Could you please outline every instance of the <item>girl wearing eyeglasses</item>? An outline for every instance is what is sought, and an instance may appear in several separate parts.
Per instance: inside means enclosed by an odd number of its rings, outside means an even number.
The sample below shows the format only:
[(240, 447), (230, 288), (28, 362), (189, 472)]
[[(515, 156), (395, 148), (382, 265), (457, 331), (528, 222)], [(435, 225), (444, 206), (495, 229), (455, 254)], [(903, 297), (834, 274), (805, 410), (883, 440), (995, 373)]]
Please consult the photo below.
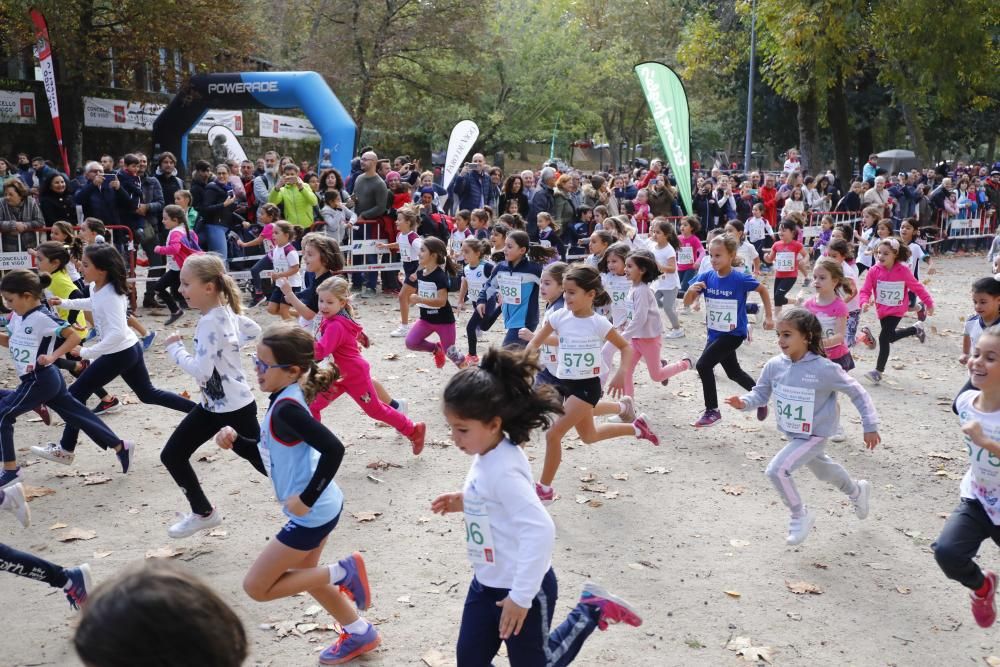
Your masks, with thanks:
[[(256, 403), (242, 366), (240, 349), (258, 337), (261, 329), (254, 321), (242, 315), (239, 289), (225, 270), (222, 260), (216, 254), (189, 255), (180, 270), (180, 291), (191, 307), (201, 312), (194, 338), (194, 354), (188, 352), (178, 332), (166, 339), (167, 351), (178, 366), (196, 379), (201, 391), (201, 400), (178, 425), (161, 452), (161, 460), (185, 495), (192, 509), (168, 529), (169, 537), (184, 538), (220, 525), (223, 519), (207, 498), (189, 461), (197, 449), (224, 427), (230, 427), (240, 434), (256, 441), (259, 437)], [(233, 449), (259, 472), (267, 475), (256, 445), (236, 444)]]

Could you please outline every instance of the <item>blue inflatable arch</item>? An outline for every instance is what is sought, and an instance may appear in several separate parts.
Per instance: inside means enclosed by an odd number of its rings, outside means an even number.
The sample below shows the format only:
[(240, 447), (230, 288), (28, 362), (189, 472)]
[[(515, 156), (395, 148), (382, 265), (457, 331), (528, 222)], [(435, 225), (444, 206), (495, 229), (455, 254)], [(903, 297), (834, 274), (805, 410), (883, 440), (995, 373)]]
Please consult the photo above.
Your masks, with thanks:
[(221, 73), (192, 76), (186, 87), (179, 92), (153, 123), (154, 154), (169, 150), (179, 157), (178, 169), (186, 169), (188, 135), (210, 108), (223, 109), (238, 109), (255, 108), (278, 109), (301, 108), (320, 135), (321, 141), (315, 164), (328, 162), (345, 176), (349, 173), (355, 145), (356, 125), (342, 104), (319, 74), (311, 72), (267, 72)]

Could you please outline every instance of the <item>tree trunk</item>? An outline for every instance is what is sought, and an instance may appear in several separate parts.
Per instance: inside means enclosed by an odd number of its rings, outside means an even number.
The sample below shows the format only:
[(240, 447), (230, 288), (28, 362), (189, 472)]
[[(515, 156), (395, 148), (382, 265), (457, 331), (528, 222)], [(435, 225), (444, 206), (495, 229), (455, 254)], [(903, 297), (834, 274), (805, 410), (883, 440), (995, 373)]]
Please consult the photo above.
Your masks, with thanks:
[(618, 157), (616, 148), (620, 145), (621, 137), (618, 131), (618, 124), (615, 118), (616, 114), (601, 113), (602, 126), (605, 134), (606, 143), (609, 145), (610, 159), (610, 171), (615, 172), (618, 168)]
[[(847, 100), (843, 82), (837, 82), (827, 93), (827, 119), (830, 126), (833, 144), (836, 175), (842, 179), (849, 178), (851, 172), (850, 139)], [(842, 78), (838, 73), (838, 81)]]
[(819, 164), (819, 130), (818, 107), (816, 92), (813, 88), (806, 98), (798, 103), (798, 121), (800, 160), (802, 169), (814, 173)]
[(987, 144), (985, 158), (985, 162), (990, 164), (994, 161), (996, 150), (997, 138), (997, 134), (992, 134), (989, 139)]
[(900, 102), (900, 109), (910, 137), (912, 146), (919, 160), (926, 165), (930, 160), (931, 154), (918, 116), (915, 109), (909, 104), (905, 102)]
[(858, 178), (860, 180), (862, 166), (868, 159), (868, 157), (873, 151), (874, 146), (872, 129), (870, 125), (857, 129), (857, 164), (859, 165)]

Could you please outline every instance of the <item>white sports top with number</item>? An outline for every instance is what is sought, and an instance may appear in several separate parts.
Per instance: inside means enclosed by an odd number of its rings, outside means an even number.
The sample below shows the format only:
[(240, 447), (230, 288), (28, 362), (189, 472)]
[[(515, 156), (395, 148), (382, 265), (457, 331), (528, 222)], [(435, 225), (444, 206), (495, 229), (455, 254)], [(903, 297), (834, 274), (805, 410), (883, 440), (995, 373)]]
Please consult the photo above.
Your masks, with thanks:
[(559, 337), (558, 365), (557, 378), (569, 380), (579, 380), (599, 377), (601, 369), (601, 350), (612, 326), (609, 320), (602, 315), (594, 314), (588, 317), (577, 317), (566, 307), (549, 314), (548, 322)]
[(67, 325), (43, 306), (39, 306), (22, 317), (15, 313), (11, 314), (8, 327), (10, 332), (9, 349), (18, 378), (34, 370), (38, 355), (51, 354), (59, 341), (58, 332)]
[[(273, 271), (276, 273), (288, 271), (292, 266), (299, 267), (299, 256), (297, 251), (289, 244), (285, 245), (274, 249), (271, 254), (273, 266)], [(303, 283), (301, 270), (288, 277), (289, 284), (294, 288), (301, 288)]]
[(397, 236), (397, 241), (402, 262), (407, 262), (418, 261), (420, 248), (423, 244), (421, 237), (414, 232), (406, 234), (400, 233)]
[[(558, 346), (547, 345), (543, 343), (539, 349), (540, 361), (544, 367), (551, 375), (556, 376), (558, 371)], [(551, 313), (557, 312), (560, 308), (546, 309), (542, 316), (541, 324), (542, 328), (548, 320)]]
[[(650, 243), (650, 249), (654, 256), (656, 263), (661, 266), (666, 266), (671, 258), (675, 258), (675, 266), (680, 262), (676, 259), (677, 253), (673, 247), (669, 243), (661, 248), (654, 243)], [(662, 273), (653, 284), (653, 290), (662, 290), (679, 289), (680, 285), (680, 280), (676, 270), (672, 273)]]
[(540, 589), (542, 578), (551, 566), (551, 556), (555, 535), (554, 524), (535, 493), (531, 468), (523, 449), (505, 439), (487, 453), (475, 455), (463, 487), (466, 547), (467, 556), (480, 583), (488, 587), (509, 589), (512, 602), (528, 609)]
[(602, 276), (602, 282), (605, 289), (611, 297), (610, 314), (610, 319), (615, 327), (620, 328), (625, 324), (628, 314), (630, 303), (627, 295), (632, 287), (631, 281), (624, 275), (618, 276), (605, 272)]
[(476, 303), (480, 296), (482, 291), (488, 280), (486, 271), (487, 263), (482, 261), (474, 268), (467, 264), (463, 269), (463, 274), (468, 286), (467, 295), (467, 302)]
[[(963, 436), (970, 466), (960, 483), (960, 494), (962, 498), (974, 499), (980, 503), (994, 525), (1000, 525), (1000, 458), (973, 443), (968, 436)], [(980, 423), (986, 436), (996, 441), (1000, 440), (1000, 412), (985, 413), (975, 409), (974, 400), (981, 393), (977, 390), (971, 390), (963, 392), (954, 402), (961, 425), (973, 420)]]

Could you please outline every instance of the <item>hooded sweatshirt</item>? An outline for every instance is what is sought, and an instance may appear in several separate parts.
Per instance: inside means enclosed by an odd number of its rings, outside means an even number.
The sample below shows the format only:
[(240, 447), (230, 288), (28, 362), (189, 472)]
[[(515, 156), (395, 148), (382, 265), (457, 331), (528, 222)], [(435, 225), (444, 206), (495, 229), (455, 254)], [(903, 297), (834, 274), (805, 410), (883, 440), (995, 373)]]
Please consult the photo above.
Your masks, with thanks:
[(879, 421), (874, 404), (865, 389), (838, 365), (826, 358), (808, 352), (796, 363), (784, 354), (776, 356), (767, 362), (753, 390), (740, 398), (744, 401), (744, 411), (766, 406), (773, 391), (776, 400), (775, 411), (779, 430), (792, 438), (806, 438), (814, 436), (827, 438), (836, 434), (838, 425), (837, 391), (846, 394), (861, 416), (864, 433), (876, 431)]
[(342, 375), (337, 384), (349, 386), (359, 385), (366, 386), (370, 380), (370, 366), (361, 353), (358, 344), (359, 337), (363, 334), (363, 328), (343, 310), (332, 317), (323, 319), (318, 331), (315, 346), (315, 359), (320, 361), (332, 355), (334, 363)]
[(866, 273), (864, 285), (860, 288), (860, 303), (862, 307), (874, 298), (878, 318), (881, 319), (889, 316), (902, 317), (907, 313), (909, 291), (913, 291), (928, 308), (934, 308), (933, 299), (921, 282), (915, 278), (904, 262), (897, 261), (890, 270), (877, 263)]

